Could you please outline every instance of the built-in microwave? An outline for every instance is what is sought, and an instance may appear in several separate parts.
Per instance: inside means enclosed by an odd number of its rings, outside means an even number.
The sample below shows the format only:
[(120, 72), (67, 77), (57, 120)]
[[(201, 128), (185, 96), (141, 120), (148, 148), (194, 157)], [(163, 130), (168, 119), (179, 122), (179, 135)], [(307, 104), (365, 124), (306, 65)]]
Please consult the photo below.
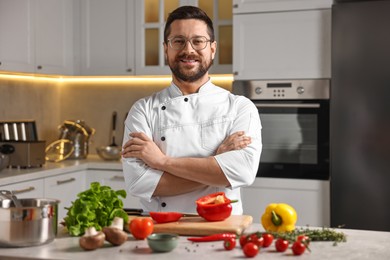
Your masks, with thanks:
[(233, 81), (233, 93), (246, 96), (255, 104), (258, 110), (262, 124), (262, 134), (263, 148), (257, 177), (293, 178), (298, 179), (312, 179), (329, 180), (329, 111), (330, 79), (317, 79), (315, 80), (273, 80), (239, 81)]

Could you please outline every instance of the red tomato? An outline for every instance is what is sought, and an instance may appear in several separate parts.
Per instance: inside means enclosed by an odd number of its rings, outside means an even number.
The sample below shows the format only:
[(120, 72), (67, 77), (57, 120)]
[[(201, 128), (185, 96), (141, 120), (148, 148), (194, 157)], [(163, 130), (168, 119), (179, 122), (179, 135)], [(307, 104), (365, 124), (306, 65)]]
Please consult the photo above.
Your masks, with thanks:
[(236, 244), (236, 239), (234, 238), (229, 238), (223, 241), (225, 242), (223, 244), (225, 249), (227, 250), (231, 250), (235, 248)]
[(305, 243), (307, 245), (309, 245), (310, 241), (310, 238), (308, 236), (304, 235), (299, 235), (296, 240), (297, 241), (299, 241)]
[(130, 221), (129, 228), (132, 235), (137, 239), (144, 239), (153, 232), (153, 230), (154, 226), (153, 221), (151, 218), (147, 218), (137, 217)]
[(178, 221), (182, 216), (183, 218), (183, 214), (178, 212), (150, 212), (150, 217), (158, 223), (165, 223)]
[(256, 244), (259, 248), (263, 246), (264, 240), (262, 236), (259, 237), (257, 234), (252, 234), (249, 238), (249, 242), (252, 242)]
[(300, 241), (295, 241), (292, 246), (292, 250), (295, 256), (296, 255), (300, 255), (304, 253), (306, 248), (306, 246)]
[(247, 236), (245, 235), (241, 235), (239, 239), (240, 246), (243, 248), (247, 242)]
[(281, 238), (277, 239), (275, 243), (275, 247), (278, 252), (285, 252), (287, 249), (289, 245), (289, 241), (287, 240), (285, 240)]
[(264, 240), (263, 245), (263, 247), (268, 247), (272, 244), (274, 237), (272, 234), (267, 233), (263, 233), (262, 236)]
[(252, 242), (248, 242), (248, 244), (247, 242), (243, 248), (243, 251), (246, 257), (253, 257), (257, 255), (259, 251), (259, 247), (254, 243)]

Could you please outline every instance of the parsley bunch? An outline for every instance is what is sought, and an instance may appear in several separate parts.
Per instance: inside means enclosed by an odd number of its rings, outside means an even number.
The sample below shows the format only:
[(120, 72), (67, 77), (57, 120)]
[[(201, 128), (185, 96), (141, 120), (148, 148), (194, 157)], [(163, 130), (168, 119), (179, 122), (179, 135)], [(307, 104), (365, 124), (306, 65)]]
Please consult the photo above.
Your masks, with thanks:
[(125, 224), (128, 220), (128, 215), (123, 209), (123, 202), (119, 197), (126, 198), (127, 195), (125, 190), (114, 191), (108, 186), (101, 186), (99, 182), (94, 182), (90, 184), (90, 189), (82, 192), (77, 195), (78, 199), (75, 200), (69, 208), (64, 208), (68, 210), (67, 215), (64, 219), (68, 231), (71, 236), (79, 236), (83, 235), (88, 227), (94, 227), (98, 230), (100, 230), (104, 227), (110, 225), (115, 216), (123, 218)]

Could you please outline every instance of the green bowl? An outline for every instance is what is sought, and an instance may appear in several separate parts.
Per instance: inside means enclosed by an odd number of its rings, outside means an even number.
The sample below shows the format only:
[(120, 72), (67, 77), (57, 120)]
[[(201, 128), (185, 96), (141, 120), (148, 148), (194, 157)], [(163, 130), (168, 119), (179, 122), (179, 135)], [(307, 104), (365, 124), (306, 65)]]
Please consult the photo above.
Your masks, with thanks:
[(150, 248), (155, 252), (167, 252), (171, 251), (176, 247), (178, 243), (179, 237), (177, 234), (161, 233), (153, 233), (147, 237), (147, 241)]

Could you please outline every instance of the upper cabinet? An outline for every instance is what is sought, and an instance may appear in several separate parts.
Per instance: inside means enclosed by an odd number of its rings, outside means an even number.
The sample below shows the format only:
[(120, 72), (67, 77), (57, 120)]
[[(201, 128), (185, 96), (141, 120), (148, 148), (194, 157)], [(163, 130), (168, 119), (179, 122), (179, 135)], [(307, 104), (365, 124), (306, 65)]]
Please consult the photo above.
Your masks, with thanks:
[(233, 0), (233, 13), (236, 14), (243, 13), (266, 12), (282, 11), (303, 10), (315, 9), (330, 8), (334, 0), (271, 0), (273, 1), (267, 0)]
[(165, 59), (163, 44), (163, 33), (166, 20), (170, 12), (182, 5), (191, 5), (198, 6), (206, 11), (214, 23), (214, 27), (217, 43), (217, 52), (210, 73), (232, 73), (232, 0), (118, 0), (112, 1), (98, 0), (0, 0), (0, 70), (7, 71), (67, 75), (167, 75), (171, 73)]
[(131, 0), (117, 0), (113, 1), (101, 0), (81, 0), (80, 9), (80, 18), (81, 24), (80, 29), (81, 33), (80, 38), (81, 42), (80, 53), (80, 75), (135, 75), (135, 70), (134, 58), (135, 50), (134, 19), (135, 11), (135, 1)]
[(145, 0), (143, 1), (136, 1), (136, 12), (135, 16), (136, 30), (136, 52), (135, 56), (136, 68), (136, 75), (161, 74), (159, 75), (170, 74), (170, 70), (165, 60), (163, 43), (164, 39), (164, 28), (166, 20), (170, 12), (180, 6), (187, 5), (198, 6), (205, 11), (213, 21), (217, 44), (217, 53), (210, 71), (210, 73), (232, 73), (232, 0), (189, 0), (185, 1), (173, 0)]
[[(266, 1), (262, 0), (252, 1), (235, 1), (233, 24), (234, 43), (233, 58), (233, 71), (235, 80), (283, 79), (331, 78), (331, 3), (326, 7), (324, 3), (330, 1), (295, 1), (291, 0), (285, 1)], [(251, 5), (256, 12), (243, 12)], [(239, 8), (243, 13), (236, 12)], [(293, 1), (297, 5), (292, 5)]]
[(73, 47), (73, 1), (65, 0), (0, 0), (0, 70), (19, 72), (49, 74), (59, 74), (70, 75), (74, 73)]

